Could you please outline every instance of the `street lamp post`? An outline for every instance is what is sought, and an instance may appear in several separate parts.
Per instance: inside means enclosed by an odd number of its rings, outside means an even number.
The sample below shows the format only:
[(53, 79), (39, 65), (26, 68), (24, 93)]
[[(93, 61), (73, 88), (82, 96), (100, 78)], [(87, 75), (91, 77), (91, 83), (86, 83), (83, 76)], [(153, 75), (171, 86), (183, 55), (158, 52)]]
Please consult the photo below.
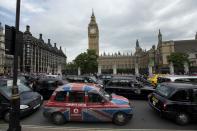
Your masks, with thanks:
[(17, 85), (18, 66), (18, 51), (17, 46), (18, 42), (17, 33), (19, 32), (19, 28), (20, 12), (20, 0), (17, 0), (16, 7), (16, 14), (15, 29), (16, 27), (15, 32), (15, 37), (14, 35), (15, 39), (14, 42), (15, 46), (14, 53), (14, 60), (13, 77), (13, 84), (11, 100), (11, 108), (10, 113), (9, 126), (8, 131), (21, 131), (20, 120), (20, 98)]

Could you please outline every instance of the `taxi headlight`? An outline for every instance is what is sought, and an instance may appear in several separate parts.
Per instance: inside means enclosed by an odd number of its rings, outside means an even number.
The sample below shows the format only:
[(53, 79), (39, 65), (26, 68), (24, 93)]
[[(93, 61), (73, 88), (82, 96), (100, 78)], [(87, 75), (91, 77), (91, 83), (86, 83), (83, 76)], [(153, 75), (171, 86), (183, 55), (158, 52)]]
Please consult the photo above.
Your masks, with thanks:
[(20, 105), (20, 109), (23, 110), (29, 108), (29, 106), (27, 105)]

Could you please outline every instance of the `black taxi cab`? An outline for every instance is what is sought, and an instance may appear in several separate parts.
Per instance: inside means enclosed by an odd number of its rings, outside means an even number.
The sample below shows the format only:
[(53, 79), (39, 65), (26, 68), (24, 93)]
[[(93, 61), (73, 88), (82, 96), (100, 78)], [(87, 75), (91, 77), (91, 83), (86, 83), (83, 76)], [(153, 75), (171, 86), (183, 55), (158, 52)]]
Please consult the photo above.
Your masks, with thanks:
[(140, 98), (147, 99), (147, 96), (155, 90), (153, 86), (147, 85), (144, 84), (140, 82), (133, 77), (117, 76), (115, 77), (114, 77), (104, 86), (104, 90), (109, 93), (113, 93), (124, 96), (128, 98)]
[(148, 100), (150, 106), (157, 112), (162, 116), (175, 120), (176, 123), (180, 125), (184, 125), (189, 123), (190, 121), (197, 120), (197, 86), (196, 84), (186, 83), (162, 83), (157, 86), (155, 91), (151, 94), (149, 95)]
[[(31, 114), (32, 113), (36, 111), (40, 108), (43, 102), (43, 98), (39, 93), (35, 92), (33, 92), (33, 90), (24, 84), (18, 79), (17, 82), (20, 98), (20, 116), (21, 118)], [(4, 121), (8, 122), (10, 118), (11, 101), (11, 97), (12, 85), (13, 81), (10, 79), (0, 79), (0, 118), (3, 118), (4, 120)]]
[(68, 82), (66, 81), (64, 81), (60, 79), (54, 78), (50, 78), (46, 77), (46, 78), (39, 79), (39, 80), (34, 83), (36, 84), (33, 84), (33, 90), (41, 94), (45, 100), (48, 100), (52, 94), (55, 89), (59, 86), (63, 85), (63, 84)]

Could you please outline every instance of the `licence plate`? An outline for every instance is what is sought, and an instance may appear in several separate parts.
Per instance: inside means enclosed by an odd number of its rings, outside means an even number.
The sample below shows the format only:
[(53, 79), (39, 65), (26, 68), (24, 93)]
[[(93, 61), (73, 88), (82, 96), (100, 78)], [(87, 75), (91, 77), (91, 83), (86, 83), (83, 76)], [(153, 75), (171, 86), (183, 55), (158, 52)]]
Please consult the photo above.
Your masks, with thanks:
[(155, 107), (156, 103), (155, 100), (154, 102), (153, 100), (152, 102)]
[(152, 100), (153, 105), (157, 105), (155, 104), (158, 103), (158, 99), (157, 99), (154, 97), (152, 97), (153, 102)]
[(38, 105), (37, 105), (34, 107), (32, 108), (35, 109), (41, 106), (40, 105), (39, 103)]

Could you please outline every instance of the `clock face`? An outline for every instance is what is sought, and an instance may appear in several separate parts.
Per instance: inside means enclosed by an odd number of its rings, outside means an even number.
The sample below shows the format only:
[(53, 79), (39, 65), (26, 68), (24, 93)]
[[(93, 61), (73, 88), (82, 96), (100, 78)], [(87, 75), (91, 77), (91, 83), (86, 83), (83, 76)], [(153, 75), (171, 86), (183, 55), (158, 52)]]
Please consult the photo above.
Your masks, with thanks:
[(93, 34), (97, 33), (95, 32), (97, 31), (93, 28), (94, 29), (90, 29), (90, 33)]

